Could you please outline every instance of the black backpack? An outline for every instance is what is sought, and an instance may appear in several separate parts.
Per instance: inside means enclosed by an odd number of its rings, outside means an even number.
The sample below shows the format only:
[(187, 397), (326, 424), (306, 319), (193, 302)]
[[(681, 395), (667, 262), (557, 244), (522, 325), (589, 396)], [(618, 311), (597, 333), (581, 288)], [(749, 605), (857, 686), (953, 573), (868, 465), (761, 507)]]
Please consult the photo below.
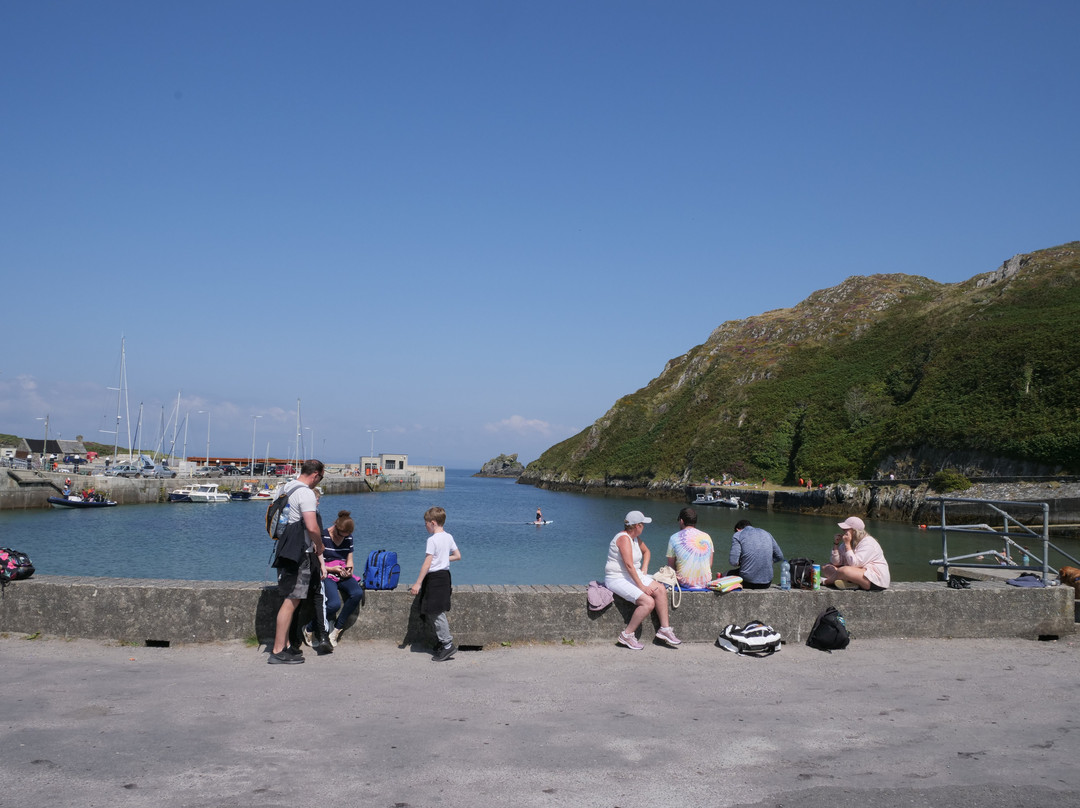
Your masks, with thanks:
[(805, 558), (798, 558), (789, 560), (791, 589), (812, 589), (812, 582), (813, 578), (812, 573), (815, 562), (811, 559)]
[(818, 617), (808, 636), (806, 644), (810, 647), (829, 652), (846, 648), (850, 641), (850, 635), (846, 626), (846, 621), (838, 610), (833, 606), (828, 606)]

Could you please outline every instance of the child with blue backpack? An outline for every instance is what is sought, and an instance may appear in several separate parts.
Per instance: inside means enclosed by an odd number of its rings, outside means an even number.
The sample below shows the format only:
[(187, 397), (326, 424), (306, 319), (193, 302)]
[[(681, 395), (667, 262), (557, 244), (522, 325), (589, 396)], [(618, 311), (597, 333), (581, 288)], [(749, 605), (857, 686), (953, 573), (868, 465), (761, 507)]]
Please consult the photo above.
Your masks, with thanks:
[(450, 561), (460, 560), (461, 554), (451, 534), (445, 531), (446, 512), (442, 507), (434, 506), (424, 513), (424, 522), (429, 535), (427, 541), (425, 558), (416, 581), (410, 588), (410, 593), (420, 595), (420, 614), (433, 623), (438, 644), (432, 661), (447, 661), (456, 653), (457, 648), (453, 643), (446, 614), (451, 608), (452, 583), (449, 568)]

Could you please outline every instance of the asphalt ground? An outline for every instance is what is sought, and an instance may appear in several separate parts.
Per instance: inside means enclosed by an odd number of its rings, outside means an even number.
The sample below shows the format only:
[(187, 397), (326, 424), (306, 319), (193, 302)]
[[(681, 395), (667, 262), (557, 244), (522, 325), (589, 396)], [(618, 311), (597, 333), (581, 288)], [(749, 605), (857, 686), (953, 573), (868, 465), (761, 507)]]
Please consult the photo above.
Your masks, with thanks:
[(265, 650), (236, 643), (153, 648), (9, 635), (0, 638), (0, 806), (391, 806), (398, 808), (429, 806), (829, 806), (1080, 806), (1080, 643), (1073, 638), (1050, 642), (986, 640), (854, 640), (848, 649), (830, 654), (793, 644), (765, 659), (738, 657), (707, 643), (631, 651), (611, 644), (514, 646), (459, 652), (451, 662), (433, 663), (427, 653), (382, 642), (343, 643), (334, 654), (291, 666), (268, 665)]

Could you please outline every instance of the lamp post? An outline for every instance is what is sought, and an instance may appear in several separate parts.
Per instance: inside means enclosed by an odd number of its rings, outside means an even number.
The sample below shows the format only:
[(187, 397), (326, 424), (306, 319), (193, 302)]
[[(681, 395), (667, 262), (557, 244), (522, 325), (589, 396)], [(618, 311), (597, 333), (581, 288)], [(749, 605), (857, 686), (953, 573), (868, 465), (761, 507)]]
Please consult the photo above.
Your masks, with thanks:
[(309, 431), (310, 444), (305, 447), (305, 457), (301, 459), (312, 459), (314, 456), (314, 435), (312, 427), (304, 427), (304, 431)]
[(50, 416), (47, 414), (44, 418), (38, 417), (34, 420), (44, 420), (45, 436), (41, 456), (41, 467), (43, 471), (46, 470), (46, 463), (45, 458), (47, 449), (47, 445), (49, 428), (49, 420)]
[(261, 418), (261, 415), (253, 415), (253, 430), (251, 462), (249, 472), (254, 475), (255, 459), (255, 443), (257, 419)]
[(374, 459), (374, 433), (380, 430), (376, 429), (368, 429), (367, 431), (371, 436), (371, 446), (370, 453), (369, 457)]
[(197, 412), (200, 414), (204, 413), (208, 415), (207, 425), (206, 457), (204, 461), (204, 465), (209, 466), (210, 431), (210, 411), (206, 410), (201, 410)]

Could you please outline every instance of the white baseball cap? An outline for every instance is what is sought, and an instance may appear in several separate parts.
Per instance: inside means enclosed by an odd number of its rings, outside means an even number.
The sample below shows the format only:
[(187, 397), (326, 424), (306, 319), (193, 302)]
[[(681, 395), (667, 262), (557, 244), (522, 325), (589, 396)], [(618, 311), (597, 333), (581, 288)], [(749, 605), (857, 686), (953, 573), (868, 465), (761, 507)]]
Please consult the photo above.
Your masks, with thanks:
[(652, 522), (651, 518), (646, 516), (640, 511), (635, 510), (628, 513), (624, 519), (624, 523), (629, 526), (640, 524), (647, 524)]
[(863, 531), (865, 530), (865, 524), (862, 519), (856, 516), (851, 516), (844, 521), (837, 524), (843, 529), (853, 529)]

